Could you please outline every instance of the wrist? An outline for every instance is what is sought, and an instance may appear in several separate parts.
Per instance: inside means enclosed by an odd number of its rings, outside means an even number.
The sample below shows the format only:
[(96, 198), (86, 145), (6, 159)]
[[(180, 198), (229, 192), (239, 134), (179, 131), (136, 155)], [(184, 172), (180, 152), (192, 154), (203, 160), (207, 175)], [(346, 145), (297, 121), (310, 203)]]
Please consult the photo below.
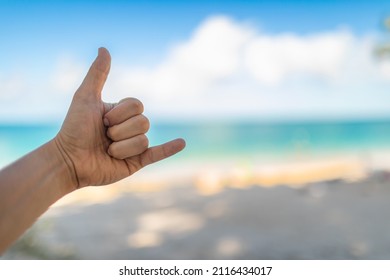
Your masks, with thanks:
[(74, 165), (72, 161), (56, 137), (44, 145), (44, 147), (46, 152), (53, 164), (56, 168), (56, 172), (59, 172), (57, 177), (59, 181), (60, 186), (64, 194), (70, 193), (78, 188), (78, 181), (77, 176)]

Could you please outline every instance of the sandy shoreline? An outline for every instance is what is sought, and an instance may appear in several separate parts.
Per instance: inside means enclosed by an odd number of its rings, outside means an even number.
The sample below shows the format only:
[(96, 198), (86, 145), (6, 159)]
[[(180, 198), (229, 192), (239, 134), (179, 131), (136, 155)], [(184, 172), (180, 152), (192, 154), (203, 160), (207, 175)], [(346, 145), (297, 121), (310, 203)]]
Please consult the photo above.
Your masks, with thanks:
[(368, 155), (349, 154), (314, 158), (291, 158), (287, 160), (269, 160), (261, 161), (243, 158), (233, 159), (227, 159), (188, 161), (161, 163), (148, 167), (128, 178), (104, 188), (87, 188), (72, 194), (59, 201), (55, 206), (60, 206), (75, 203), (92, 203), (112, 200), (123, 193), (152, 192), (162, 191), (175, 186), (193, 186), (200, 195), (214, 195), (228, 188), (244, 189), (254, 185), (268, 188), (282, 185), (294, 188), (301, 188), (308, 184), (334, 180), (342, 180), (350, 182), (358, 181), (363, 179), (373, 172), (390, 170), (390, 151), (379, 151)]
[(249, 186), (245, 189), (226, 188), (222, 191), (213, 195), (202, 195), (192, 186), (176, 186), (155, 192), (126, 192), (111, 200), (91, 203), (74, 203), (51, 208), (27, 234), (4, 255), (2, 259), (62, 259), (66, 258), (77, 259), (272, 259), (390, 259), (390, 224), (387, 218), (390, 211), (390, 177), (388, 172), (374, 173), (363, 181), (349, 183), (338, 180), (309, 184), (299, 189), (295, 189), (282, 185), (272, 188)]

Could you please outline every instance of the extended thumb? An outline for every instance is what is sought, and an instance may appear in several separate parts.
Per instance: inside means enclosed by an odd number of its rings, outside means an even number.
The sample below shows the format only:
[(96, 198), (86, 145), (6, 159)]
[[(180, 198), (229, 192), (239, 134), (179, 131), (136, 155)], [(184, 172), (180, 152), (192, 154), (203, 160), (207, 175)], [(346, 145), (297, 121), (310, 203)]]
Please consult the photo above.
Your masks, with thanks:
[(101, 99), (101, 93), (109, 73), (111, 61), (111, 57), (107, 49), (102, 47), (98, 49), (98, 56), (92, 64), (77, 93), (86, 97), (90, 97), (92, 96)]

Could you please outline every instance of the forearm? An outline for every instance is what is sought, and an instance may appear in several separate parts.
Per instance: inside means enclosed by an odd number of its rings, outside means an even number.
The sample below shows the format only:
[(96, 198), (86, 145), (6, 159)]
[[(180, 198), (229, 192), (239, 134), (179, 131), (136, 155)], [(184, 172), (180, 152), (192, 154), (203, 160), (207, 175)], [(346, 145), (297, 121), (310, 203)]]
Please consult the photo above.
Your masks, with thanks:
[(75, 189), (75, 183), (74, 174), (72, 174), (64, 156), (58, 148), (54, 139), (9, 166), (0, 171), (0, 254), (25, 231), (43, 213), (55, 202), (62, 197)]

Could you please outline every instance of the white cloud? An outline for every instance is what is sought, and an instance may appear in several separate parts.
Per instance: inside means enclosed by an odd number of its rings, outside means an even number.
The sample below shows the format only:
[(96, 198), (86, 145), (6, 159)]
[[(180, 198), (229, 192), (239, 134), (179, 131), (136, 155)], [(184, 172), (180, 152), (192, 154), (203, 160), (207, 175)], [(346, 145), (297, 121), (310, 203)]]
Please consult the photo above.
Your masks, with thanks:
[(28, 68), (18, 69), (18, 71), (10, 75), (6, 76), (0, 74), (0, 103), (7, 104), (0, 112), (0, 121), (11, 122), (56, 122), (62, 120), (66, 113), (72, 97), (82, 80), (88, 68), (69, 56), (60, 55), (59, 59), (53, 63), (53, 69), (45, 69), (49, 73), (44, 72), (34, 71)]
[(390, 61), (383, 61), (383, 62), (379, 64), (379, 69), (381, 76), (385, 79), (390, 80)]
[(77, 89), (86, 73), (85, 74), (86, 67), (80, 63), (78, 63), (75, 59), (68, 55), (62, 55), (58, 60), (55, 68), (52, 75), (49, 79), (49, 86), (48, 90), (50, 91), (68, 95), (68, 94), (73, 92)]
[[(196, 28), (190, 38), (173, 46), (163, 59), (151, 67), (120, 65), (120, 59), (113, 52), (114, 62), (105, 90), (104, 96), (107, 101), (114, 101), (129, 96), (135, 96), (144, 102), (148, 114), (160, 118), (180, 119), (205, 118), (278, 117), (286, 118), (302, 116), (308, 118), (319, 116), (329, 117), (390, 115), (390, 97), (387, 93), (390, 86), (390, 62), (377, 60), (372, 56), (376, 40), (370, 36), (357, 37), (350, 31), (343, 29), (304, 35), (291, 33), (269, 34), (260, 31), (249, 24), (237, 22), (228, 17), (216, 16), (207, 19)], [(48, 81), (39, 81), (42, 86), (31, 85), (18, 76), (0, 76), (0, 99), (16, 100), (15, 96), (27, 87), (32, 93), (30, 100), (43, 100), (37, 108), (31, 108), (29, 99), (19, 108), (29, 108), (25, 112), (42, 116), (46, 112), (54, 116), (56, 111), (65, 114), (64, 101), (68, 103), (86, 73), (88, 66), (69, 56), (60, 56)], [(13, 112), (9, 111), (0, 113), (0, 117)]]
[(354, 40), (350, 34), (346, 32), (334, 32), (336, 33), (322, 34), (305, 37), (289, 34), (276, 36), (258, 35), (255, 39), (248, 43), (245, 53), (245, 63), (250, 73), (261, 83), (269, 85), (277, 85), (283, 82), (291, 75), (306, 75), (317, 76), (329, 79), (333, 79), (339, 76), (343, 65)]
[(238, 23), (227, 17), (212, 17), (204, 22), (194, 33), (189, 40), (174, 47), (163, 62), (150, 69), (120, 68), (121, 74), (116, 75), (115, 83), (121, 89), (133, 90), (145, 94), (172, 96), (203, 91), (216, 82), (250, 75), (259, 85), (272, 86), (281, 86), (290, 80), (300, 76), (307, 79), (318, 78), (331, 82), (348, 79), (352, 80), (357, 77), (363, 76), (371, 78), (375, 76), (386, 78), (387, 69), (376, 64), (372, 57), (374, 42), (371, 37), (358, 38), (346, 30), (337, 30), (329, 32), (303, 36), (290, 33), (277, 35), (264, 34), (256, 31), (251, 26)]
[(189, 40), (174, 47), (167, 56), (165, 60), (152, 69), (120, 69), (120, 73), (114, 72), (112, 76), (116, 76), (115, 82), (110, 84), (116, 89), (120, 91), (123, 89), (128, 90), (142, 94), (151, 95), (164, 98), (182, 95), (196, 94), (205, 90), (214, 82), (219, 80), (228, 79), (237, 72), (242, 62), (242, 52), (241, 50), (252, 35), (251, 30), (236, 24), (226, 17), (216, 17), (200, 25)]
[(0, 100), (4, 101), (19, 98), (21, 98), (21, 94), (23, 93), (23, 90), (25, 90), (26, 86), (25, 80), (22, 74), (14, 72), (15, 73), (8, 74), (8, 75), (0, 73)]
[(162, 61), (151, 68), (136, 68), (123, 65), (117, 68), (113, 65), (113, 71), (106, 91), (111, 93), (107, 97), (112, 100), (134, 94), (147, 102), (151, 112), (159, 116), (173, 117), (178, 116), (191, 118), (206, 117), (274, 116), (279, 114), (283, 116), (305, 114), (331, 115), (366, 114), (362, 109), (369, 103), (372, 107), (367, 109), (367, 114), (378, 113), (375, 106), (390, 114), (390, 98), (386, 99), (389, 105), (385, 105), (383, 91), (385, 86), (390, 86), (390, 68), (387, 62), (378, 62), (373, 56), (375, 41), (371, 36), (358, 37), (349, 31), (343, 29), (307, 35), (289, 34), (268, 34), (260, 32), (250, 25), (236, 22), (227, 17), (219, 16), (207, 19), (199, 26), (188, 40), (174, 46)]

